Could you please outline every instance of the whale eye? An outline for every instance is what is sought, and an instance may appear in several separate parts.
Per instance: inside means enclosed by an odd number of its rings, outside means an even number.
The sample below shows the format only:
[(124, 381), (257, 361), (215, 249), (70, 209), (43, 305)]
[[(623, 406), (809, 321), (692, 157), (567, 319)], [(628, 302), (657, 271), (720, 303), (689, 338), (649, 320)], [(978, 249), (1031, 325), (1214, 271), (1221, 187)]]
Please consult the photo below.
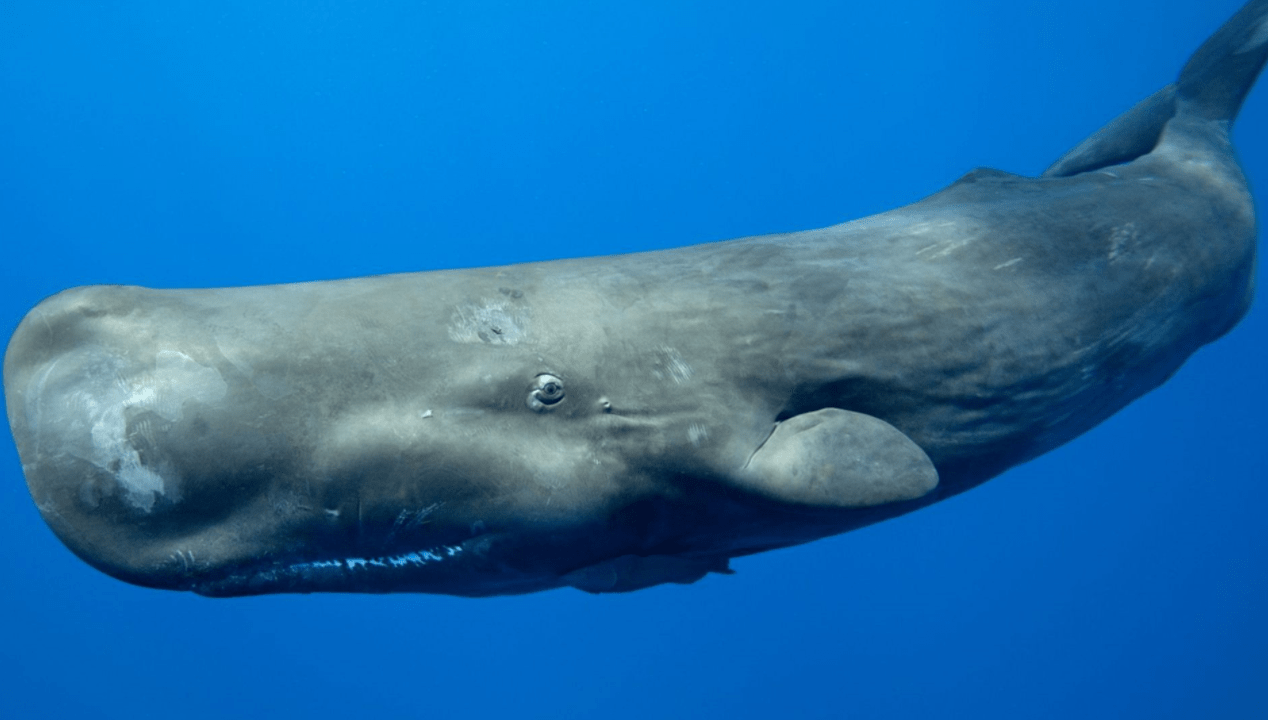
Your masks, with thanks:
[(528, 407), (537, 412), (545, 412), (550, 410), (564, 399), (564, 389), (562, 380), (556, 376), (546, 373), (541, 373), (534, 378), (527, 400)]

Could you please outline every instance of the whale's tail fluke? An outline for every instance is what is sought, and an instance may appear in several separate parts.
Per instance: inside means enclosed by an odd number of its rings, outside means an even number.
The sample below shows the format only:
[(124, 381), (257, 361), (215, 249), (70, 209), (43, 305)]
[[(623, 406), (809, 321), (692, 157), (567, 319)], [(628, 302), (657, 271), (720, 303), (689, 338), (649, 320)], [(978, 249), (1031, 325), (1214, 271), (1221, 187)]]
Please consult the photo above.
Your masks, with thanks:
[(1184, 67), (1176, 84), (1177, 98), (1183, 105), (1182, 112), (1193, 112), (1211, 120), (1234, 121), (1242, 104), (1268, 59), (1268, 0), (1251, 0), (1198, 49)]
[(1251, 0), (1205, 42), (1188, 61), (1177, 80), (1143, 101), (1089, 137), (1065, 155), (1044, 172), (1043, 177), (1064, 177), (1130, 161), (1152, 151), (1157, 144), (1167, 123), (1178, 114), (1231, 124), (1236, 118), (1242, 104), (1268, 59), (1268, 0)]

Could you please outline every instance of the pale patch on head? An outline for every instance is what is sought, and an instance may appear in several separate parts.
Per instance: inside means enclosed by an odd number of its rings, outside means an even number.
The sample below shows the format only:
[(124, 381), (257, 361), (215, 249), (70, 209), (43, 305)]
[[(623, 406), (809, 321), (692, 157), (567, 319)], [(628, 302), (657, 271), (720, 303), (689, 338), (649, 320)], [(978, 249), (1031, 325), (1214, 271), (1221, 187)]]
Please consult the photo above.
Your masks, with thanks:
[(456, 307), (450, 320), (449, 335), (452, 340), (463, 343), (481, 343), (511, 345), (518, 344), (526, 339), (528, 327), (526, 314), (523, 308), (501, 300), (484, 300), (478, 305), (469, 305)]
[[(143, 463), (129, 435), (128, 420), (138, 410), (151, 411), (167, 422), (180, 421), (186, 401), (213, 403), (225, 397), (227, 386), (217, 369), (199, 364), (183, 352), (164, 350), (157, 354), (153, 369), (132, 374), (122, 358), (100, 347), (89, 346), (63, 357), (36, 378), (27, 411), (33, 427), (39, 427), (48, 440), (71, 455), (87, 461), (113, 475), (127, 503), (144, 512), (151, 511), (159, 495), (174, 501), (179, 499), (174, 479)], [(152, 430), (142, 422), (135, 431), (143, 436)]]
[(154, 372), (142, 374), (130, 382), (119, 383), (129, 392), (120, 404), (106, 410), (92, 429), (94, 445), (100, 455), (109, 459), (106, 463), (94, 461), (104, 467), (117, 467), (116, 477), (129, 502), (139, 509), (149, 512), (158, 496), (176, 490), (174, 484), (169, 488), (161, 475), (142, 465), (137, 451), (129, 442), (126, 432), (125, 411), (136, 408), (150, 410), (172, 423), (183, 417), (183, 406), (188, 400), (209, 404), (223, 399), (227, 392), (227, 385), (217, 370), (200, 364), (180, 351), (164, 350), (157, 353)]
[(128, 501), (138, 509), (149, 512), (159, 496), (164, 495), (166, 490), (163, 477), (141, 464), (139, 455), (135, 449), (128, 448), (118, 451), (119, 468), (116, 473), (117, 483), (125, 490)]
[(180, 421), (184, 403), (191, 400), (209, 404), (223, 399), (227, 392), (227, 384), (215, 368), (199, 364), (187, 355), (178, 351), (164, 350), (157, 353), (154, 373), (148, 377), (143, 375), (133, 383), (133, 392), (125, 402), (129, 405), (149, 409), (170, 421)]
[(231, 333), (217, 333), (214, 338), (219, 352), (244, 375), (261, 394), (273, 400), (278, 400), (295, 392), (286, 378), (270, 372), (258, 372), (251, 360), (258, 355), (262, 348), (274, 347), (281, 328), (269, 327), (267, 332), (253, 328), (250, 334), (239, 331)]
[(1239, 54), (1253, 51), (1268, 43), (1268, 14), (1265, 14), (1259, 21), (1252, 31), (1247, 42), (1240, 47), (1236, 52)]
[(529, 444), (519, 449), (517, 454), (531, 473), (533, 478), (539, 486), (554, 491), (572, 486), (576, 483), (580, 457), (575, 447)]
[(313, 454), (312, 461), (320, 476), (338, 476), (347, 472), (364, 458), (382, 455), (396, 455), (427, 441), (428, 434), (436, 429), (423, 414), (408, 404), (389, 401), (351, 408), (325, 425), (325, 431)]

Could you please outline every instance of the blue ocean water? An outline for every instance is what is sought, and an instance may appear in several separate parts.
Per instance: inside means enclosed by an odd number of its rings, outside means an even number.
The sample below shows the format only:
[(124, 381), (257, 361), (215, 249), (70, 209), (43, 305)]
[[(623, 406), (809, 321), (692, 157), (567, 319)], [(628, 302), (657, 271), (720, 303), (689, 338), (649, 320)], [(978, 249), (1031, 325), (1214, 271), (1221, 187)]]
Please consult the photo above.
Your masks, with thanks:
[[(72, 285), (102, 283), (197, 287), (286, 282), (634, 251), (831, 224), (918, 200), (978, 165), (1034, 175), (1091, 131), (1172, 79), (1190, 53), (1241, 4), (1236, 0), (944, 1), (730, 3), (456, 2), (155, 2), (80, 4), (15, 0), (0, 8), (0, 327), (5, 336), (39, 299)], [(0, 443), (0, 718), (216, 718), (233, 716), (404, 717), (1191, 718), (1268, 717), (1268, 551), (1266, 438), (1268, 307), (1262, 301), (1231, 335), (1198, 353), (1174, 379), (1082, 438), (958, 498), (851, 534), (735, 561), (736, 575), (610, 597), (569, 590), (483, 601), (433, 596), (288, 596), (219, 600), (126, 586), (81, 564), (47, 531), (27, 493), (12, 442)], [(1262, 206), (1268, 202), (1268, 92), (1266, 79), (1247, 102), (1234, 136)]]

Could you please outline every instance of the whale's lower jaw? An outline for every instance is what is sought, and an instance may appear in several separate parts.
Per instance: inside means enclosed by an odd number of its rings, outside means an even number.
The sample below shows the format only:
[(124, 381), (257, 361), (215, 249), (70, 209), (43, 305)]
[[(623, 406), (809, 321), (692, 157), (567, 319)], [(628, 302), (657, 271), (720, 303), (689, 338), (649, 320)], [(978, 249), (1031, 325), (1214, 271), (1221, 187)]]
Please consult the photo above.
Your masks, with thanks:
[(480, 571), (479, 567), (488, 564), (480, 548), (483, 539), (478, 537), (461, 544), (442, 545), (420, 550), (376, 557), (348, 557), (323, 559), (267, 560), (242, 564), (198, 578), (187, 578), (172, 588), (210, 597), (231, 597), (286, 593), (338, 592), (357, 593), (428, 592), (464, 596), (481, 596), (524, 593), (563, 585), (557, 578), (543, 576), (535, 577), (508, 572), (503, 567), (495, 574)]
[(433, 548), (394, 555), (367, 558), (355, 557), (292, 561), (265, 561), (236, 567), (212, 580), (195, 580), (183, 588), (205, 596), (222, 597), (287, 592), (300, 593), (337, 590), (342, 587), (365, 592), (365, 588), (382, 588), (381, 592), (390, 592), (395, 585), (408, 584), (411, 575), (417, 575), (420, 569), (443, 563), (451, 563), (465, 551), (461, 545), (443, 545)]

